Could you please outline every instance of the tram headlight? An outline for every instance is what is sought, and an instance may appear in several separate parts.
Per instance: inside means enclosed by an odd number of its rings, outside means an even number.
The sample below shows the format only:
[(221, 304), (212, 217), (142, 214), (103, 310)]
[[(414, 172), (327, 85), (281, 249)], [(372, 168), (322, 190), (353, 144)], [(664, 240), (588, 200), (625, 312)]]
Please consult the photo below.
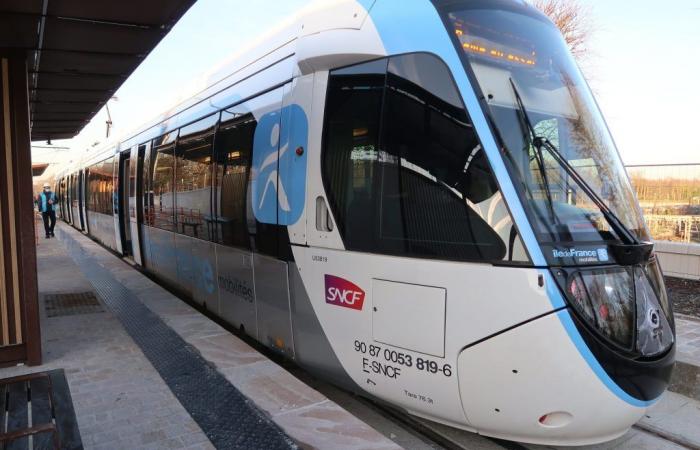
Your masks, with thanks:
[(653, 357), (663, 353), (674, 343), (674, 336), (672, 324), (672, 314), (666, 291), (658, 264), (654, 260), (648, 264), (634, 268), (634, 274), (637, 309), (637, 349), (644, 357)]
[(568, 283), (568, 292), (574, 306), (587, 322), (603, 336), (625, 350), (633, 350), (633, 346), (635, 314), (635, 298), (634, 283), (630, 269), (614, 268), (612, 269), (599, 269), (577, 272), (570, 279)]
[(644, 271), (648, 277), (652, 288), (659, 302), (661, 307), (669, 320), (673, 323), (673, 317), (671, 305), (669, 301), (661, 269), (656, 258), (653, 258), (650, 262), (643, 267)]
[(672, 315), (661, 273), (656, 261), (651, 262), (641, 266), (598, 269), (579, 271), (570, 276), (567, 286), (569, 301), (587, 323), (606, 339), (624, 350), (636, 353), (643, 357), (653, 357), (664, 353), (674, 342), (672, 323)]

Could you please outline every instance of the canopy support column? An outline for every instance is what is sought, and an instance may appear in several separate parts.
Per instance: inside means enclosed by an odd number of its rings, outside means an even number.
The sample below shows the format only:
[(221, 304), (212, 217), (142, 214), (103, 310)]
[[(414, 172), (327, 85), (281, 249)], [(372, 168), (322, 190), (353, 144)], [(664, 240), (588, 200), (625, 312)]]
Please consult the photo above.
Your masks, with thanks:
[(28, 88), (26, 51), (0, 50), (0, 365), (23, 363), (35, 365), (41, 364), (41, 345), (38, 297), (35, 231), (35, 216), (33, 202)]

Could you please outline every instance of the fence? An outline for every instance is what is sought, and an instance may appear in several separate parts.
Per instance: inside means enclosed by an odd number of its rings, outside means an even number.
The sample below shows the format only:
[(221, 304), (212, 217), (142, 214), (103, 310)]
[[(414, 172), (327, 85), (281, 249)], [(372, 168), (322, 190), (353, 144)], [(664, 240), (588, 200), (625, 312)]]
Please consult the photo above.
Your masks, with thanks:
[(675, 164), (671, 165), (659, 165), (627, 166), (627, 170), (635, 189), (646, 220), (652, 236), (655, 240), (675, 242), (694, 243), (700, 244), (700, 164)]
[(662, 266), (666, 275), (700, 280), (700, 164), (674, 164), (672, 165), (660, 165), (628, 166), (627, 170), (634, 186), (649, 229), (656, 243), (655, 250), (660, 257)]

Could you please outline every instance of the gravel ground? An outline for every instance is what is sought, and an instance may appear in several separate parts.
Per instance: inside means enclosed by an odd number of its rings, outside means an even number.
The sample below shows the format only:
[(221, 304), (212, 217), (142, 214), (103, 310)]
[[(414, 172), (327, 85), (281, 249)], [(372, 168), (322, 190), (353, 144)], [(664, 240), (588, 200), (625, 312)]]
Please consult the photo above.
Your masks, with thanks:
[(665, 282), (669, 296), (673, 304), (674, 312), (688, 315), (700, 318), (700, 281), (669, 277), (665, 277)]

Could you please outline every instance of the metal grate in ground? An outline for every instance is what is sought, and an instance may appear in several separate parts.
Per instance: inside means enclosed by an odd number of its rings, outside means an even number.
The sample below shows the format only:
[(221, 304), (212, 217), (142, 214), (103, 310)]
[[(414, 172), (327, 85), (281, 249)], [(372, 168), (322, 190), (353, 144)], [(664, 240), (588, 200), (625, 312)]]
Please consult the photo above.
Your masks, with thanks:
[(149, 309), (127, 288), (85, 251), (75, 239), (66, 233), (61, 234), (69, 253), (94, 287), (101, 299), (120, 321), (127, 332), (143, 352), (176, 397), (217, 449), (298, 449), (297, 445), (273, 422), (230, 383), (191, 346)]
[(13, 450), (46, 449), (64, 449), (77, 450), (83, 448), (69, 389), (63, 369), (12, 377), (0, 380), (0, 443), (3, 449)]
[(74, 315), (98, 313), (105, 311), (93, 292), (84, 292), (80, 293), (67, 293), (45, 294), (45, 309), (48, 317), (70, 316)]

